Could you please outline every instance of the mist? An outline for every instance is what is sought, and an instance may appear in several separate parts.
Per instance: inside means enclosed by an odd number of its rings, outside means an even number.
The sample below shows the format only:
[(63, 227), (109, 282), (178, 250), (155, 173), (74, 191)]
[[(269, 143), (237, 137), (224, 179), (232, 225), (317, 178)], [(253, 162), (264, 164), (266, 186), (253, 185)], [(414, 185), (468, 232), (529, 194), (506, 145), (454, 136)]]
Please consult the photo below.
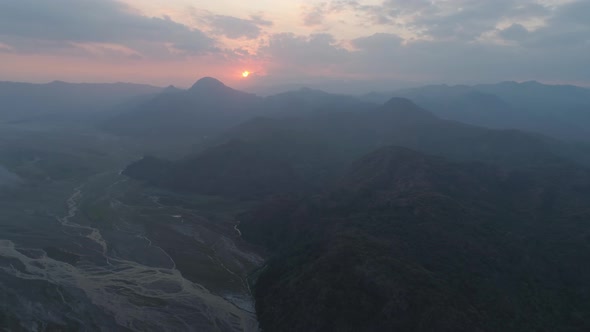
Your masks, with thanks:
[(590, 7), (587, 1), (502, 0), (396, 1), (215, 1), (61, 0), (53, 1), (9, 0), (0, 2), (0, 328), (9, 331), (227, 331), (235, 332), (380, 331), (590, 331), (590, 110)]
[(0, 188), (7, 187), (9, 187), (20, 183), (21, 179), (15, 174), (7, 170), (7, 169), (0, 165)]

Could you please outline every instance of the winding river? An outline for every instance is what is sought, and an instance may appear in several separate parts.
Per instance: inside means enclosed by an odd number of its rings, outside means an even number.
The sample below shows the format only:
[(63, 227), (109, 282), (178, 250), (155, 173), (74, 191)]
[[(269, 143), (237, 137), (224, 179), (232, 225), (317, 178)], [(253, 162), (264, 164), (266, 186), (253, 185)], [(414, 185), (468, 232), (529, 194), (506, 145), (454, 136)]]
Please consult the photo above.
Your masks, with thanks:
[[(0, 293), (5, 300), (0, 304), (6, 322), (15, 329), (42, 331), (51, 326), (73, 328), (78, 330), (127, 331), (257, 331), (258, 327), (243, 270), (236, 270), (235, 266), (242, 266), (244, 260), (256, 265), (262, 259), (250, 252), (240, 252), (230, 235), (221, 234), (194, 219), (178, 218), (187, 211), (171, 211), (173, 217), (163, 225), (171, 234), (191, 243), (211, 259), (202, 269), (219, 269), (227, 280), (239, 279), (240, 284), (225, 292), (223, 283), (213, 292), (193, 278), (187, 279), (173, 258), (174, 254), (169, 253), (149, 237), (145, 227), (129, 220), (129, 214), (114, 217), (110, 227), (104, 228), (89, 224), (82, 214), (81, 203), (84, 199), (87, 183), (75, 187), (65, 202), (66, 210), (63, 215), (55, 217), (56, 244), (50, 249), (24, 246), (10, 239), (0, 240)], [(110, 183), (103, 186), (106, 195), (124, 182), (118, 174)], [(132, 220), (141, 220), (141, 209), (163, 209), (160, 205), (127, 210), (138, 214)], [(204, 234), (215, 234), (215, 246), (205, 246), (207, 240), (198, 240)], [(117, 211), (123, 203), (114, 198), (109, 198), (111, 206)], [(196, 268), (200, 268), (199, 261), (195, 259)], [(96, 196), (96, 188), (91, 194)]]

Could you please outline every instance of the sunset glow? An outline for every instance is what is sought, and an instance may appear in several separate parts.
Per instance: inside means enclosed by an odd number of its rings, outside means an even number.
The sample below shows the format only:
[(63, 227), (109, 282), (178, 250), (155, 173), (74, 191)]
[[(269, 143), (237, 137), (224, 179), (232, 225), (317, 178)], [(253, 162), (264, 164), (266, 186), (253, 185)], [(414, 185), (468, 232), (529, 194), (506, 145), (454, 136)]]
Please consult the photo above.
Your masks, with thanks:
[(589, 0), (0, 0), (0, 317), (1, 331), (169, 331), (296, 332), (317, 331), (518, 332), (527, 331), (590, 332), (590, 13)]
[[(214, 2), (182, 0), (90, 0), (82, 2), (75, 0), (60, 0), (59, 7), (49, 1), (38, 1), (31, 5), (20, 0), (5, 0), (0, 6), (0, 73), (3, 80), (45, 82), (55, 80), (82, 82), (130, 81), (165, 86), (172, 84), (185, 87), (191, 86), (199, 77), (209, 76), (243, 86), (328, 82), (335, 80), (363, 82), (374, 81), (411, 85), (421, 82), (465, 83), (484, 77), (488, 80), (533, 80), (590, 85), (590, 73), (571, 68), (590, 68), (590, 30), (585, 18), (589, 7), (587, 0), (433, 1), (394, 1), (372, 0), (347, 1), (327, 0), (266, 0), (244, 3), (232, 0), (221, 0)], [(538, 10), (523, 13), (523, 2)], [(546, 72), (538, 72), (535, 68), (552, 68)], [(564, 41), (556, 51), (556, 40)], [(530, 65), (530, 58), (535, 58), (535, 66)], [(358, 83), (353, 90), (365, 85)]]

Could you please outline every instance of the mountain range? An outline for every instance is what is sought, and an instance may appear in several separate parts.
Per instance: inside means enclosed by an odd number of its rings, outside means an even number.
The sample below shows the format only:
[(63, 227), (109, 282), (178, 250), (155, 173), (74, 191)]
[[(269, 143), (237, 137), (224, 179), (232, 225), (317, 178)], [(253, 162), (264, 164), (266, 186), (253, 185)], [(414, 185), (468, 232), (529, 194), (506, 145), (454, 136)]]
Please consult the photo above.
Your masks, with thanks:
[(69, 83), (58, 81), (45, 84), (37, 84), (10, 82), (0, 82), (0, 102), (2, 106), (0, 113), (0, 122), (9, 123), (23, 123), (39, 121), (51, 121), (57, 119), (61, 121), (89, 115), (93, 113), (111, 110), (119, 105), (129, 103), (138, 98), (159, 93), (161, 88), (145, 85), (126, 83), (103, 84)]
[(211, 137), (245, 121), (259, 116), (270, 117), (298, 116), (306, 113), (344, 111), (349, 112), (369, 110), (395, 97), (407, 98), (442, 118), (497, 129), (515, 129), (534, 132), (564, 140), (590, 142), (590, 129), (583, 125), (589, 120), (590, 100), (590, 89), (565, 85), (547, 85), (536, 82), (507, 82), (466, 86), (433, 85), (387, 92), (375, 92), (357, 96), (336, 94), (305, 88), (281, 93), (264, 98), (230, 88), (214, 78), (206, 77), (195, 83), (191, 88), (184, 90), (171, 86), (165, 89), (151, 86), (125, 83), (105, 84), (75, 84), (56, 81), (48, 84), (35, 84), (8, 82), (0, 82), (0, 101), (5, 105), (0, 114), (0, 122), (13, 123), (74, 118), (85, 118), (104, 130), (123, 136), (145, 137), (152, 136)]
[[(214, 141), (218, 142), (201, 153), (173, 162), (147, 157), (129, 166), (124, 173), (138, 179), (170, 188), (207, 194), (221, 194), (237, 196), (260, 196), (289, 192), (302, 192), (306, 190), (316, 190), (333, 181), (344, 172), (352, 161), (373, 150), (388, 145), (404, 146), (425, 153), (442, 156), (459, 161), (483, 161), (511, 168), (566, 163), (570, 160), (588, 164), (590, 155), (587, 150), (547, 137), (514, 130), (494, 130), (441, 119), (407, 99), (393, 98), (385, 104), (366, 111), (338, 111), (303, 114), (298, 116), (268, 118), (260, 117), (245, 122), (227, 131)], [(272, 176), (284, 177), (282, 181)]]
[(235, 125), (259, 112), (262, 101), (262, 98), (230, 88), (214, 78), (202, 78), (186, 91), (169, 87), (159, 94), (130, 110), (111, 119), (105, 124), (105, 128), (110, 131), (125, 136), (175, 135), (184, 136), (188, 135), (203, 136), (215, 134), (229, 126)]
[[(259, 322), (263, 331), (584, 331), (590, 329), (590, 270), (586, 263), (590, 258), (589, 206), (590, 198), (590, 151), (586, 146), (516, 129), (494, 129), (447, 119), (406, 98), (394, 97), (382, 104), (352, 103), (348, 97), (303, 90), (270, 99), (280, 106), (285, 98), (293, 108), (253, 110), (257, 115), (217, 134), (206, 149), (176, 161), (146, 157), (128, 166), (123, 173), (131, 178), (166, 190), (219, 196), (258, 202), (256, 206), (235, 216), (243, 239), (266, 250), (270, 256), (265, 265), (251, 275)], [(509, 103), (487, 92), (474, 92), (472, 88), (454, 87), (456, 95), (500, 109)], [(351, 108), (313, 107), (318, 99), (299, 99), (303, 96), (319, 96), (321, 100), (348, 100)], [(247, 97), (263, 104), (269, 99)]]
[(278, 116), (299, 115), (311, 112), (327, 110), (361, 110), (370, 107), (371, 103), (363, 102), (352, 96), (331, 94), (316, 90), (302, 89), (283, 93), (264, 98), (232, 89), (214, 78), (206, 77), (196, 82), (189, 90), (183, 90), (170, 87), (151, 99), (137, 106), (133, 109), (109, 120), (105, 126), (107, 130), (121, 135), (136, 136), (162, 135), (169, 136), (214, 136), (246, 120), (259, 116)]
[(248, 240), (266, 247), (274, 254), (257, 276), (255, 292), (257, 312), (262, 329), (272, 331), (583, 331), (590, 327), (589, 267), (582, 263), (590, 259), (590, 239), (587, 204), (590, 192), (590, 172), (569, 165), (530, 170), (510, 170), (482, 163), (456, 162), (398, 147), (384, 147), (360, 158), (336, 184), (322, 193), (302, 197), (280, 196), (239, 217), (242, 234)]
[(383, 93), (372, 93), (361, 96), (362, 100), (374, 102), (384, 102), (392, 97), (405, 97), (430, 110), (443, 118), (499, 129), (517, 129), (538, 132), (561, 139), (583, 141), (590, 142), (590, 130), (583, 124), (590, 120), (590, 89), (565, 85), (546, 85), (533, 81), (520, 83), (514, 82), (468, 86), (464, 85), (453, 86), (443, 85), (434, 85)]

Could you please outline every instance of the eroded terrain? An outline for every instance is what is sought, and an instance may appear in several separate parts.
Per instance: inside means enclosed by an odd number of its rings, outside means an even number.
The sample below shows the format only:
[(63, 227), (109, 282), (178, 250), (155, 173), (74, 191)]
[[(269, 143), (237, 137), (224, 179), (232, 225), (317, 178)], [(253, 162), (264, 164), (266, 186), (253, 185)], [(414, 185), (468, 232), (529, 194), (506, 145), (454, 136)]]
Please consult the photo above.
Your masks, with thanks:
[(131, 143), (127, 145), (111, 137), (11, 127), (2, 132), (5, 144), (0, 146), (0, 163), (20, 177), (17, 182), (0, 188), (0, 294), (0, 324), (12, 330), (87, 330), (122, 331), (126, 330), (191, 331), (257, 331), (257, 325), (247, 275), (262, 263), (262, 258), (241, 241), (233, 215), (249, 204), (225, 201), (215, 197), (185, 196), (151, 189), (129, 180), (119, 172), (126, 163), (140, 154)]

